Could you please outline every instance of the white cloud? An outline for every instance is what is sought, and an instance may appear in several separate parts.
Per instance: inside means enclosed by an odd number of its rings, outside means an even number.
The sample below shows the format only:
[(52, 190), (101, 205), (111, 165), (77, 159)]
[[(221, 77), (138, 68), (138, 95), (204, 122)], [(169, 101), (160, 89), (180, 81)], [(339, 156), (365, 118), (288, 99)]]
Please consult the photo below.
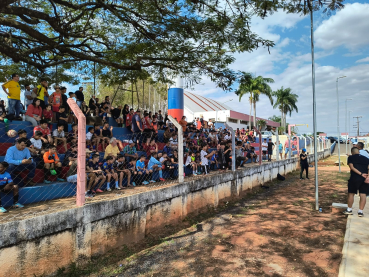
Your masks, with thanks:
[(316, 29), (315, 33), (316, 47), (327, 49), (332, 49), (341, 46), (343, 46), (351, 50), (364, 46), (369, 44), (369, 37), (367, 34), (369, 27), (369, 4), (353, 3), (355, 4), (346, 4), (344, 9), (341, 10), (327, 20), (323, 21), (321, 25)]
[(362, 63), (369, 62), (369, 57), (367, 57), (356, 61), (356, 63)]

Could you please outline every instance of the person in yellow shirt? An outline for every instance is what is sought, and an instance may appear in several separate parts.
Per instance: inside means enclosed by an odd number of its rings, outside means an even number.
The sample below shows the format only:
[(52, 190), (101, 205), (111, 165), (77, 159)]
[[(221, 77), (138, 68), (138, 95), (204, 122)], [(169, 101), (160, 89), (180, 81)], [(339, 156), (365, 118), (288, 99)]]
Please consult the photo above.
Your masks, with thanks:
[(20, 117), (20, 112), (22, 108), (21, 106), (20, 97), (21, 89), (19, 83), (20, 76), (16, 73), (14, 73), (13, 75), (12, 73), (12, 80), (9, 81), (3, 84), (2, 87), (8, 98), (8, 106), (9, 110), (8, 115), (12, 115), (16, 117), (14, 119), (22, 120)]
[(107, 156), (112, 156), (114, 159), (115, 160), (117, 159), (117, 155), (120, 154), (120, 150), (117, 144), (120, 142), (115, 139), (117, 138), (112, 137), (110, 140), (110, 144), (106, 147), (104, 157), (105, 160)]
[(46, 109), (45, 101), (45, 96), (48, 96), (47, 87), (48, 89), (48, 83), (45, 79), (41, 79), (41, 84), (34, 88), (33, 92), (36, 94), (37, 94), (37, 99), (40, 99), (40, 106), (42, 109)]

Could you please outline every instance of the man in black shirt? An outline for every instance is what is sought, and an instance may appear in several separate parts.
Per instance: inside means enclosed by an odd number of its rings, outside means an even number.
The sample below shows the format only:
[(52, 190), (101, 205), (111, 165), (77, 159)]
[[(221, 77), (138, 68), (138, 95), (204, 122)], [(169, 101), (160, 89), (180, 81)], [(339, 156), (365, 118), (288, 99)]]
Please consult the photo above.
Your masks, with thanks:
[(268, 161), (271, 161), (271, 158), (273, 153), (274, 147), (275, 147), (273, 142), (272, 141), (270, 137), (268, 143), (267, 149), (268, 147)]
[(348, 181), (348, 207), (344, 214), (349, 215), (353, 215), (352, 208), (354, 201), (354, 195), (359, 191), (360, 198), (358, 216), (360, 217), (364, 216), (363, 214), (363, 210), (365, 206), (366, 202), (366, 196), (369, 191), (369, 184), (364, 182), (368, 175), (369, 159), (359, 154), (359, 149), (356, 147), (354, 147), (350, 150), (352, 155), (348, 157), (347, 163), (350, 168), (350, 178)]
[(69, 105), (68, 107), (67, 100), (68, 98), (66, 92), (67, 91), (66, 87), (62, 87), (60, 88), (62, 95), (62, 102), (64, 106), (65, 104), (65, 113), (68, 114), (69, 110)]
[(79, 91), (78, 89), (75, 93), (76, 101), (77, 105), (81, 108), (82, 102), (84, 102), (84, 100), (83, 87), (79, 87)]
[(306, 179), (309, 179), (308, 174), (308, 170), (309, 166), (307, 158), (307, 156), (308, 158), (305, 147), (304, 149), (303, 147), (302, 152), (300, 155), (300, 165), (301, 169), (300, 174), (300, 180), (303, 180), (302, 176), (304, 169), (306, 172)]

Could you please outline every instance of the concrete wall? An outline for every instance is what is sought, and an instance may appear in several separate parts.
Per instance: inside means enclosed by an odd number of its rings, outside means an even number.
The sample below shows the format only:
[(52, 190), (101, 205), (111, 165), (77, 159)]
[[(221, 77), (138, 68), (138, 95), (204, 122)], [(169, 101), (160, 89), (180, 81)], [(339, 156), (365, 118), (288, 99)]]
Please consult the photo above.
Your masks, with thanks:
[[(291, 158), (233, 172), (208, 176), (169, 187), (154, 190), (110, 201), (93, 203), (82, 207), (39, 216), (25, 220), (6, 223), (0, 225), (0, 276), (29, 276), (45, 274), (51, 274), (61, 267), (67, 266), (73, 262), (83, 262), (93, 255), (102, 254), (121, 245), (134, 243), (143, 239), (147, 233), (158, 231), (165, 225), (178, 223), (188, 215), (201, 212), (208, 206), (216, 206), (225, 201), (238, 198), (254, 187), (276, 178), (277, 173), (284, 175), (297, 169), (298, 163), (298, 158)], [(330, 155), (330, 150), (318, 154), (320, 159)]]

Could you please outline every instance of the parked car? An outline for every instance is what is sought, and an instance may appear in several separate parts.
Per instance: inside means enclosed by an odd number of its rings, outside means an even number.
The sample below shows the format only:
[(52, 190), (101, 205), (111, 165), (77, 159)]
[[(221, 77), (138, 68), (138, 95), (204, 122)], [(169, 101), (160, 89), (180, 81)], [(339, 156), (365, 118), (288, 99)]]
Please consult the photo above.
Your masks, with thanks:
[(271, 131), (261, 131), (262, 137), (263, 138), (272, 138), (273, 134)]
[(338, 141), (337, 137), (334, 137), (330, 136), (326, 138), (329, 139), (331, 143), (338, 142)]

